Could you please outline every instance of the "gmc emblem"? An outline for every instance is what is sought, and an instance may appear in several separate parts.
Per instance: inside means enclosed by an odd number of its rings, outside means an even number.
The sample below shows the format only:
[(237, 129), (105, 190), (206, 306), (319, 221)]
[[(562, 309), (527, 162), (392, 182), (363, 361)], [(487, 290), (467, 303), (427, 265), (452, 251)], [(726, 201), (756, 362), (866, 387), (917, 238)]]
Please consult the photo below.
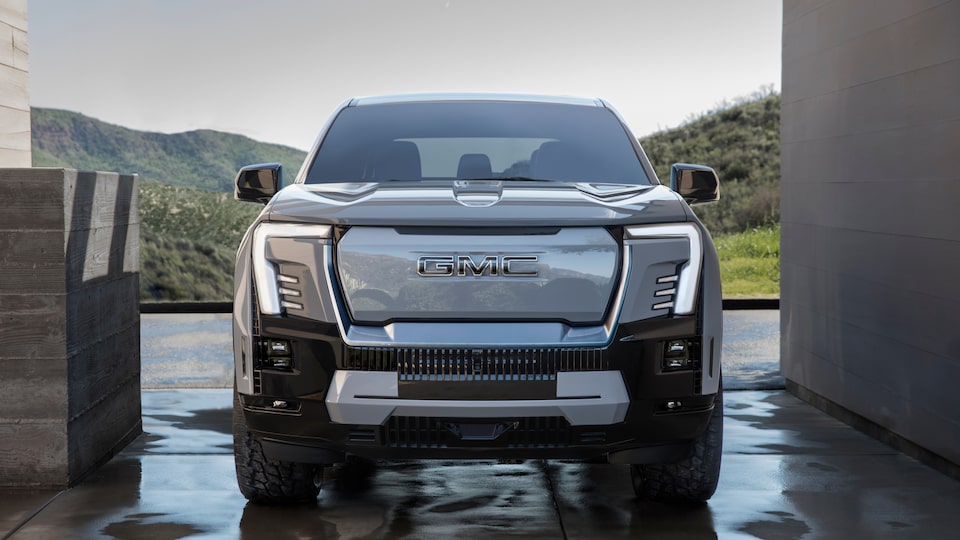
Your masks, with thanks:
[(487, 255), (478, 260), (469, 255), (427, 255), (418, 257), (417, 262), (417, 274), (422, 277), (464, 277), (469, 276), (538, 277), (538, 271), (534, 265), (538, 262), (538, 255)]

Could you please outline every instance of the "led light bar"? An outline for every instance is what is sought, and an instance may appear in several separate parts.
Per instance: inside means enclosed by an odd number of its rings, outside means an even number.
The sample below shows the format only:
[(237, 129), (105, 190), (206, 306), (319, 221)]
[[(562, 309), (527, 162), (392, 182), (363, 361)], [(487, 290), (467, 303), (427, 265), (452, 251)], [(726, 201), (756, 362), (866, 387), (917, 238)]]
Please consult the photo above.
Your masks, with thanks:
[(632, 226), (625, 227), (626, 239), (685, 238), (689, 240), (690, 255), (688, 261), (681, 267), (675, 288), (676, 294), (672, 309), (675, 314), (687, 315), (695, 312), (703, 255), (703, 249), (700, 229), (694, 223), (679, 223), (675, 224)]
[(260, 310), (263, 314), (276, 315), (281, 314), (283, 307), (280, 299), (279, 286), (280, 277), (275, 263), (267, 259), (267, 248), (270, 238), (310, 238), (325, 239), (331, 236), (332, 227), (328, 225), (311, 225), (268, 223), (261, 223), (254, 232), (252, 250), (254, 280), (258, 297)]

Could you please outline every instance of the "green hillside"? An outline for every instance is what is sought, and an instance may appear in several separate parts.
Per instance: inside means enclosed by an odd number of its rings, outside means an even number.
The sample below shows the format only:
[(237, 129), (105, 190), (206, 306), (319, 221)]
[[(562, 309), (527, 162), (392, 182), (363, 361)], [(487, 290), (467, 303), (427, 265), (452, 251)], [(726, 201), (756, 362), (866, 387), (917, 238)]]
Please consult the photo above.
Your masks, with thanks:
[(232, 193), (234, 179), (239, 168), (245, 165), (270, 161), (282, 162), (289, 181), (297, 173), (306, 153), (289, 147), (258, 142), (240, 135), (204, 130), (173, 134), (143, 132), (105, 123), (74, 112), (33, 107), (31, 115), (34, 166), (49, 166), (139, 174), (142, 180)]
[(717, 170), (721, 185), (721, 200), (717, 203), (695, 207), (697, 214), (713, 234), (745, 231), (757, 227), (767, 227), (779, 223), (780, 163), (779, 140), (781, 96), (774, 94), (709, 114), (678, 128), (661, 132), (639, 139), (662, 182), (668, 183), (670, 165), (675, 162), (697, 163), (710, 166)]
[(241, 203), (234, 200), (232, 194), (146, 182), (141, 182), (139, 193), (139, 213), (141, 221), (140, 278), (142, 301), (229, 301), (233, 296), (233, 270), (236, 249), (245, 230), (263, 207), (257, 204)]
[(32, 108), (33, 165), (38, 167), (49, 166), (139, 174), (141, 179), (139, 198), (141, 225), (141, 301), (222, 301), (231, 299), (235, 250), (244, 231), (262, 207), (233, 201), (233, 179), (241, 166), (275, 160), (283, 164), (289, 181), (296, 173), (305, 156), (304, 152), (288, 147), (258, 142), (243, 136), (207, 130), (173, 134), (149, 133), (109, 124), (70, 111)]
[[(263, 206), (234, 201), (230, 192), (237, 168), (248, 163), (280, 160), (292, 175), (304, 158), (302, 152), (285, 147), (260, 143), (238, 135), (206, 131), (169, 135), (146, 133), (106, 124), (75, 113), (45, 109), (33, 109), (34, 165), (140, 173), (141, 263), (141, 300), (146, 301), (228, 301), (232, 295), (234, 256), (242, 234)], [(697, 213), (715, 235), (720, 255), (726, 297), (777, 296), (779, 291), (779, 95), (772, 95), (700, 117), (679, 128), (663, 131), (640, 140), (664, 183), (669, 179), (669, 164), (678, 161), (701, 163), (716, 168), (721, 179), (721, 202), (696, 208)]]

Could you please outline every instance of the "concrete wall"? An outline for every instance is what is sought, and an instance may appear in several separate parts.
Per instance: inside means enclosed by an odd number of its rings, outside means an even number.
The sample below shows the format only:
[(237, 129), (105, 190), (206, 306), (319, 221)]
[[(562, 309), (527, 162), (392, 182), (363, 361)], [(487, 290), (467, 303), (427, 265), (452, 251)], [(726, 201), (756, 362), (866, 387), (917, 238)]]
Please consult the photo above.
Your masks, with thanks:
[(0, 215), (0, 437), (0, 485), (66, 486), (72, 485), (119, 450), (141, 432), (139, 342), (139, 241), (136, 177), (58, 169), (0, 169), (0, 193), (4, 203)]
[(782, 148), (782, 244), (781, 323), (782, 370), (793, 392), (875, 427), (949, 467), (960, 462), (960, 262), (960, 0), (785, 0), (783, 12)]
[(27, 0), (1, 0), (0, 5), (0, 167), (31, 167), (31, 158), (30, 111), (28, 88), (27, 4)]

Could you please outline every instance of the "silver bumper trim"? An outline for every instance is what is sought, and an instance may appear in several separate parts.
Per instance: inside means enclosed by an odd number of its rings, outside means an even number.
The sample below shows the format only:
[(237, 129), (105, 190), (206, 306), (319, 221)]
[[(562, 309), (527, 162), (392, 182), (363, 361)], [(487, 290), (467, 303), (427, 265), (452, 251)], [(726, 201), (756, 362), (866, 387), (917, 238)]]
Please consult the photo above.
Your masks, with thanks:
[(413, 400), (398, 398), (398, 375), (393, 372), (341, 371), (335, 373), (326, 402), (331, 421), (342, 424), (381, 425), (391, 416), (413, 416), (475, 418), (506, 418), (544, 416), (564, 416), (571, 426), (590, 425), (609, 425), (624, 421), (629, 402), (629, 397), (620, 371), (563, 372), (557, 373), (557, 398), (544, 400)]

